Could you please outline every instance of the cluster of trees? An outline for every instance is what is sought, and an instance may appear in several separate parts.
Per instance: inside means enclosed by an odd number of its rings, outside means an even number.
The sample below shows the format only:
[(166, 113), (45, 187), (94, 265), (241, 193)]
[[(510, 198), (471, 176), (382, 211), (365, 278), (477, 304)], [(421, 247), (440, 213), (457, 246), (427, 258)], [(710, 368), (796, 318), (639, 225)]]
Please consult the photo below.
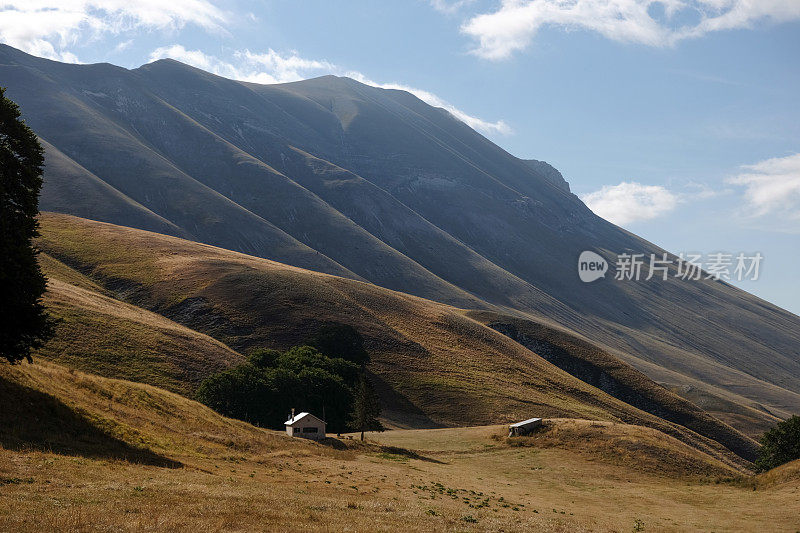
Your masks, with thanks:
[(369, 359), (360, 334), (352, 327), (340, 324), (327, 324), (304, 345), (294, 347), (284, 352), (268, 349), (255, 350), (245, 363), (211, 376), (202, 382), (196, 393), (198, 400), (222, 414), (266, 427), (282, 427), (292, 408), (311, 412), (325, 419), (330, 431), (337, 432), (352, 430), (363, 432), (383, 429), (377, 418), (381, 414), (378, 399), (366, 375), (365, 366)]

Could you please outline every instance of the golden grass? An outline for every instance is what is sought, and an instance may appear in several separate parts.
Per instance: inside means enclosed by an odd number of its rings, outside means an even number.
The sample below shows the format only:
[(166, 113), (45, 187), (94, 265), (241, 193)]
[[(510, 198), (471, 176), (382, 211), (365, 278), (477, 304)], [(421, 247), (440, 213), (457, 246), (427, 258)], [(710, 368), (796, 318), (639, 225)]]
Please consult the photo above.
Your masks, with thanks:
[[(649, 454), (652, 462), (695, 452), (646, 428), (565, 420), (553, 422), (557, 430), (540, 446), (533, 437), (527, 446), (514, 446), (505, 439), (502, 426), (435, 430), (399, 430), (369, 436), (376, 443), (364, 445), (347, 438), (334, 447), (304, 441), (224, 418), (190, 400), (149, 386), (84, 374), (47, 363), (0, 368), (0, 383), (47, 395), (109, 437), (181, 464), (173, 469), (112, 457), (94, 457), (89, 441), (70, 453), (43, 450), (34, 442), (0, 447), (0, 531), (252, 531), (300, 529), (327, 531), (631, 531), (638, 522), (648, 531), (795, 531), (799, 524), (796, 509), (800, 480), (794, 478), (758, 491), (741, 483), (711, 483), (689, 476), (644, 470), (636, 466)], [(609, 455), (620, 440), (632, 436), (643, 437), (656, 447), (639, 449), (634, 460), (614, 461)], [(3, 436), (14, 422), (48, 428), (46, 412), (38, 412), (38, 420), (0, 418)], [(42, 438), (32, 430), (26, 435)]]
[(507, 426), (483, 426), (453, 429), (392, 431), (387, 433), (370, 435), (372, 439), (383, 444), (415, 449), (425, 454), (478, 452), (489, 448), (496, 450), (509, 448), (566, 449), (588, 458), (646, 473), (679, 478), (693, 478), (699, 480), (716, 480), (722, 478), (744, 479), (741, 472), (719, 461), (713, 457), (653, 428), (619, 423), (573, 419), (546, 419), (542, 427), (530, 435), (509, 438)]
[(798, 459), (758, 475), (754, 479), (756, 487), (761, 488), (765, 488), (778, 485), (795, 483), (800, 482), (800, 459)]
[(242, 356), (217, 340), (180, 325), (162, 316), (104, 295), (94, 290), (60, 281), (61, 271), (54, 269), (54, 259), (44, 267), (49, 279), (44, 302), (50, 314), (59, 320), (55, 337), (35, 354), (68, 366), (108, 376), (151, 384), (190, 396), (202, 379), (243, 360)]

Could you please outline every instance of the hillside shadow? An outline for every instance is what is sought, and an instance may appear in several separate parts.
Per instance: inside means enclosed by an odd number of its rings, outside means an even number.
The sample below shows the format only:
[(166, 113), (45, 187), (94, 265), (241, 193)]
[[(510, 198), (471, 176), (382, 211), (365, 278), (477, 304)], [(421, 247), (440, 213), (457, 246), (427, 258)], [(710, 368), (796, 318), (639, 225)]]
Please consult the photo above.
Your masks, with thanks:
[(32, 450), (97, 459), (113, 459), (148, 465), (172, 468), (182, 467), (181, 463), (159, 455), (149, 450), (135, 447), (106, 433), (70, 407), (54, 397), (31, 388), (0, 378), (0, 444), (5, 449), (22, 451)]
[(432, 420), (417, 406), (405, 396), (392, 387), (389, 383), (373, 372), (367, 371), (368, 377), (381, 401), (382, 413), (383, 417), (402, 427), (418, 429), (427, 429), (440, 428), (445, 426)]

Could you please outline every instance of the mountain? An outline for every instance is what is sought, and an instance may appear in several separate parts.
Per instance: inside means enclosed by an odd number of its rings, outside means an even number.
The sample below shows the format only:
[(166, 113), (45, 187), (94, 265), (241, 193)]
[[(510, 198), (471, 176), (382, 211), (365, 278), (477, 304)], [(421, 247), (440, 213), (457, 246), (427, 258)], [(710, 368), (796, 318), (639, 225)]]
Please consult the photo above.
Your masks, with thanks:
[(715, 280), (618, 281), (607, 279), (584, 285), (575, 274), (580, 251), (593, 250), (613, 264), (617, 253), (664, 254), (663, 250), (592, 214), (548, 164), (515, 158), (448, 114), (405, 92), (367, 86), (350, 79), (330, 76), (288, 84), (260, 85), (225, 79), (167, 59), (129, 70), (107, 64), (69, 65), (30, 56), (7, 46), (0, 46), (0, 79), (48, 150), (41, 208), (193, 240), (311, 270), (369, 283), (465, 309), (492, 311), (548, 325), (575, 334), (753, 436), (778, 419), (800, 410), (800, 318), (727, 284)]

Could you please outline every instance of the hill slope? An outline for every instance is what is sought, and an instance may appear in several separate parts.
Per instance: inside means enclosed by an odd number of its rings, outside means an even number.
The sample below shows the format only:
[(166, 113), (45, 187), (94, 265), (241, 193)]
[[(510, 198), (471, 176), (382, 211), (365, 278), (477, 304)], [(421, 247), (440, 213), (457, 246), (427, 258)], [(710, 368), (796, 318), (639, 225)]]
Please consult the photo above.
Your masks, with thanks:
[(38, 352), (49, 359), (70, 367), (111, 377), (151, 384), (175, 392), (190, 396), (202, 379), (242, 361), (244, 357), (220, 342), (169, 320), (162, 316), (122, 302), (110, 296), (108, 292), (68, 267), (43, 254), (39, 259), (49, 278), (45, 302), (49, 313), (59, 320), (54, 337)]
[[(698, 413), (697, 406), (654, 382), (628, 364), (574, 334), (540, 323), (491, 312), (477, 311), (468, 313), (469, 316), (516, 341), (558, 367), (581, 380), (600, 389), (629, 404), (656, 416), (691, 428), (700, 433), (707, 433), (703, 426), (709, 423), (715, 425), (716, 421), (705, 413)], [(714, 410), (711, 414), (719, 420), (734, 421), (750, 429), (749, 434), (755, 438), (781, 420), (774, 417), (769, 425), (760, 425), (764, 414), (730, 402), (725, 410)], [(722, 442), (731, 437), (736, 440), (736, 434), (718, 433), (716, 439)]]
[(583, 285), (573, 270), (580, 251), (595, 250), (613, 263), (616, 253), (662, 254), (663, 250), (593, 215), (554, 175), (552, 168), (513, 157), (442, 110), (427, 105), (404, 91), (385, 90), (330, 76), (288, 84), (267, 86), (227, 80), (167, 59), (132, 70), (106, 65), (68, 65), (33, 57), (0, 44), (0, 75), (28, 122), (48, 145), (48, 161), (41, 207), (183, 237), (309, 269), (356, 279), (464, 308), (487, 309), (496, 306), (518, 316), (553, 322), (580, 334), (671, 389), (708, 405), (734, 403), (760, 420), (732, 420), (745, 429), (800, 410), (800, 318), (726, 284), (709, 280), (693, 282), (674, 279), (641, 282), (605, 280)]
[[(419, 427), (486, 424), (536, 415), (621, 421), (654, 427), (733, 464), (741, 463), (714, 440), (745, 458), (752, 460), (756, 443), (686, 402), (682, 426), (631, 406), (566, 373), (518, 343), (466, 316), (462, 310), (361, 282), (310, 271), (172, 237), (62, 215), (48, 214), (42, 216), (42, 235), (38, 244), (54, 262), (44, 264), (56, 291), (47, 298), (56, 300), (63, 289), (60, 283), (84, 283), (86, 293), (104, 291), (148, 311), (137, 324), (146, 323), (151, 330), (167, 328), (152, 317), (150, 311), (202, 334), (192, 341), (207, 347), (196, 355), (197, 365), (188, 360), (179, 367), (191, 366), (193, 378), (237, 359), (237, 353), (213, 351), (206, 334), (241, 353), (256, 347), (285, 348), (301, 342), (326, 320), (353, 324), (364, 336), (373, 361), (370, 367), (384, 402), (384, 416), (394, 426)], [(135, 378), (158, 385), (173, 379), (173, 358), (167, 351), (156, 357), (164, 362), (146, 365), (152, 372)], [(62, 309), (61, 314), (85, 316), (84, 323), (107, 319), (79, 301), (73, 300), (74, 310)], [(110, 353), (98, 370), (131, 377), (130, 364), (114, 369), (124, 358)], [(57, 354), (61, 361), (79, 360), (83, 356)], [(660, 402), (680, 400), (665, 390)], [(104, 351), (94, 350), (93, 357), (103, 357)], [(125, 335), (125, 324), (121, 324), (117, 334)]]

